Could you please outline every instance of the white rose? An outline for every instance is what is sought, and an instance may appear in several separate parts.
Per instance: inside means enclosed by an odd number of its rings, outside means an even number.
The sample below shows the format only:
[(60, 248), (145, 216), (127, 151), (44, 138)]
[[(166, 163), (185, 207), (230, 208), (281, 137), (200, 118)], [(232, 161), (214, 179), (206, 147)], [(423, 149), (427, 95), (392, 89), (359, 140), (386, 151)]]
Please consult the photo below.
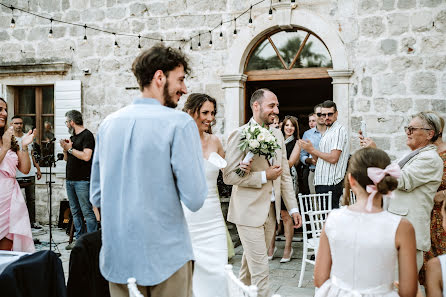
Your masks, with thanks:
[(256, 149), (257, 148), (261, 145), (260, 144), (257, 140), (253, 139), (249, 141), (249, 144), (250, 148)]
[(265, 141), (265, 137), (266, 138), (264, 133), (260, 133), (257, 137), (257, 140), (260, 142)]
[(267, 142), (273, 142), (274, 138), (272, 135), (268, 135), (266, 139)]

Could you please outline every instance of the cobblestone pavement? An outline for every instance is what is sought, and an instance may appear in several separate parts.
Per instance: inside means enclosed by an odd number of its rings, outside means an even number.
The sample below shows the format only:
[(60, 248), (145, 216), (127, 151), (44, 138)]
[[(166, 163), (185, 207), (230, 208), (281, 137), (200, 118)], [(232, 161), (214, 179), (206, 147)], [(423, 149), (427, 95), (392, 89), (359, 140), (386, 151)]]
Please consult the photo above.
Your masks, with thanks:
[[(278, 249), (275, 257), (270, 263), (270, 273), (271, 293), (278, 294), (282, 297), (309, 297), (314, 295), (314, 287), (312, 277), (313, 269), (313, 265), (307, 265), (302, 288), (298, 288), (298, 282), (301, 268), (302, 246), (302, 242), (293, 242), (294, 253), (291, 261), (287, 263), (280, 263), (280, 258), (283, 253), (284, 241), (277, 241), (276, 245)], [(53, 240), (52, 250), (61, 253), (61, 259), (65, 275), (65, 280), (68, 281), (68, 274), (70, 251), (65, 250), (69, 238), (64, 229), (54, 227), (52, 232)], [(49, 230), (48, 226), (44, 226), (41, 230), (33, 230), (33, 237), (39, 239), (42, 243), (35, 246), (37, 250), (49, 250)], [(235, 250), (236, 254), (229, 262), (233, 267), (234, 274), (238, 275), (241, 263), (241, 259), (243, 251), (242, 247), (238, 246)]]

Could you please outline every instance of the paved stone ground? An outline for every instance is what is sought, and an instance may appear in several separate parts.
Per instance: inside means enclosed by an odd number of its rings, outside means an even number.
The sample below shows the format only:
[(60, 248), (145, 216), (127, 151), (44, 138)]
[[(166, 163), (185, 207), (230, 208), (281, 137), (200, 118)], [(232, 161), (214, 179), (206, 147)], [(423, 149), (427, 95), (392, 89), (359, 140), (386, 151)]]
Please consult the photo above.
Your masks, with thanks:
[[(276, 257), (270, 262), (270, 271), (271, 293), (278, 294), (282, 297), (309, 297), (314, 295), (314, 287), (312, 277), (314, 267), (311, 265), (307, 265), (302, 288), (298, 288), (298, 282), (301, 268), (302, 246), (302, 242), (293, 242), (294, 253), (291, 262), (281, 264), (279, 261), (283, 253), (284, 241), (277, 241), (276, 245), (278, 249), (276, 253)], [(70, 251), (65, 250), (69, 238), (64, 229), (54, 227), (52, 231), (54, 243), (52, 247), (53, 251), (61, 253), (61, 259), (65, 275), (65, 280), (68, 281), (68, 274)], [(33, 237), (40, 240), (41, 244), (36, 245), (37, 250), (49, 250), (49, 230), (48, 226), (44, 226), (41, 230), (33, 230)], [(242, 247), (238, 246), (235, 250), (236, 254), (229, 262), (233, 267), (234, 274), (238, 275), (241, 263), (241, 259), (243, 251)]]

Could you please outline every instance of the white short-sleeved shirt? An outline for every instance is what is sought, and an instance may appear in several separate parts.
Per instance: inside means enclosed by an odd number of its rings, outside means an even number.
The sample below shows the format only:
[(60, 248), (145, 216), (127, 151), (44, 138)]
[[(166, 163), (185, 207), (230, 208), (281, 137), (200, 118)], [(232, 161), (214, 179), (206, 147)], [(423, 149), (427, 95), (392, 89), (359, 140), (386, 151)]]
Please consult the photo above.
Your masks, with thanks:
[(332, 164), (320, 158), (318, 158), (315, 171), (314, 184), (317, 185), (335, 185), (342, 181), (345, 175), (349, 156), (349, 148), (348, 135), (346, 129), (336, 120), (331, 127), (327, 127), (326, 131), (323, 135), (319, 144), (319, 150), (324, 153), (329, 153), (333, 150), (340, 150), (341, 154), (337, 163)]

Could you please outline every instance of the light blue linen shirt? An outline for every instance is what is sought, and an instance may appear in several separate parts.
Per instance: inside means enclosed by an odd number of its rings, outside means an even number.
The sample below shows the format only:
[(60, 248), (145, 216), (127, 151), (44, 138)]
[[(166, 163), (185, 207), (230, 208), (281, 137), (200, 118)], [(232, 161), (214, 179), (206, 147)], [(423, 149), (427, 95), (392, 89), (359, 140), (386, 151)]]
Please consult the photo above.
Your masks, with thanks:
[(126, 283), (129, 277), (135, 277), (139, 285), (149, 286), (158, 284), (167, 279), (187, 262), (194, 259), (190, 238), (181, 203), (192, 211), (196, 211), (201, 208), (207, 195), (207, 189), (200, 138), (195, 121), (186, 113), (163, 106), (156, 99), (138, 98), (130, 105), (108, 116), (103, 122), (98, 130), (91, 174), (91, 204), (101, 208), (102, 236), (102, 246), (100, 254), (100, 270), (106, 280), (116, 283)]
[[(302, 139), (305, 140), (309, 141), (308, 140), (312, 143), (314, 148), (319, 151), (319, 143), (321, 139), (322, 135), (315, 127), (313, 128), (308, 130), (304, 132)], [(302, 148), (300, 156), (300, 159), (303, 164), (307, 164), (305, 162), (305, 160), (311, 156), (308, 152), (303, 149)], [(314, 165), (310, 165), (309, 169), (314, 169), (317, 167)]]

